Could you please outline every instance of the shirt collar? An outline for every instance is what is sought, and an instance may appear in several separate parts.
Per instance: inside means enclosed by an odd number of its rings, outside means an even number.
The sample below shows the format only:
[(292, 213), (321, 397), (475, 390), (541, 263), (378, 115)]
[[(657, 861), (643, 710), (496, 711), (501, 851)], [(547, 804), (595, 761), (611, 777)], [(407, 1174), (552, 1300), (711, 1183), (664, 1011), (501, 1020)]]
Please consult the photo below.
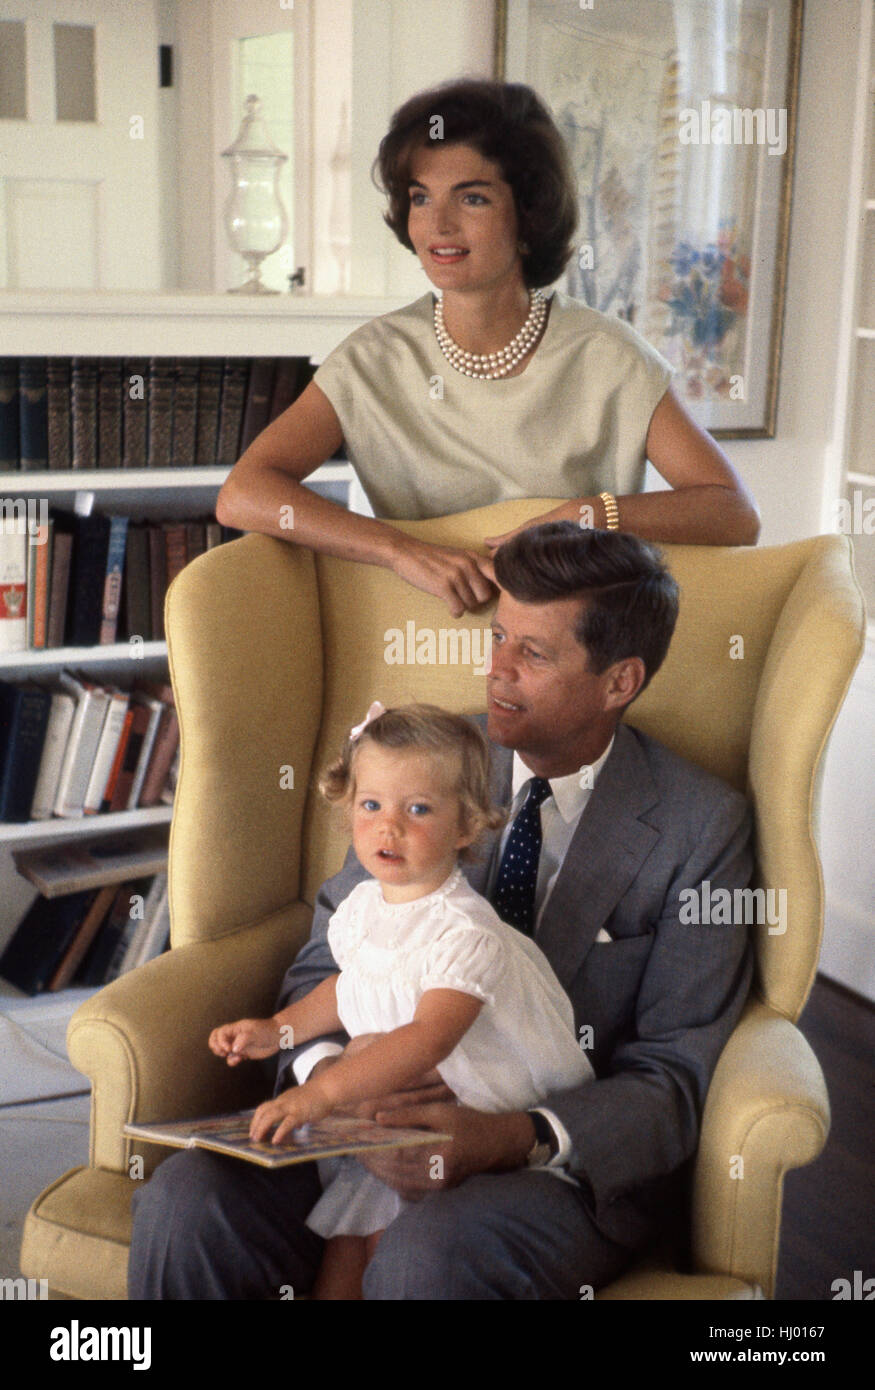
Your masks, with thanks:
[[(586, 804), (600, 772), (611, 752), (615, 738), (614, 734), (604, 752), (591, 767), (591, 778), (582, 778), (583, 768), (565, 776), (549, 779), (552, 796), (563, 820), (568, 824), (580, 815)], [(522, 786), (535, 775), (522, 761), (518, 753), (514, 751), (512, 774), (512, 793), (515, 800)]]

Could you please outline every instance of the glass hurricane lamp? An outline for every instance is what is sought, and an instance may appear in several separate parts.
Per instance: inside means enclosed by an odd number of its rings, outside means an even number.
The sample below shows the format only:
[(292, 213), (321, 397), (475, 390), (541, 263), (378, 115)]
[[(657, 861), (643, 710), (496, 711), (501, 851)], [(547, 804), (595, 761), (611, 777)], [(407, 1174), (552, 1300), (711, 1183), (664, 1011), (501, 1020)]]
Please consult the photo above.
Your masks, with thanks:
[(261, 262), (280, 248), (288, 232), (288, 218), (277, 188), (277, 181), (281, 166), (288, 156), (275, 146), (268, 133), (261, 111), (261, 102), (257, 96), (249, 94), (244, 104), (244, 115), (236, 140), (221, 155), (227, 159), (232, 186), (224, 211), (225, 228), (231, 245), (247, 262), (247, 279), (231, 293), (268, 294), (278, 293), (261, 282)]

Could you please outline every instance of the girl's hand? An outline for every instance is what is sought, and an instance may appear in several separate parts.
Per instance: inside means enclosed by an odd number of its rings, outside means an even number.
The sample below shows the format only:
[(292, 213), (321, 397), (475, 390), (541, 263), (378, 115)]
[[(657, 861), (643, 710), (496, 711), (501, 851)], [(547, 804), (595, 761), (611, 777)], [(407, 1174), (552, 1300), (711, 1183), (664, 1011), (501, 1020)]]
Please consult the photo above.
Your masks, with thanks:
[(494, 572), (491, 560), (471, 550), (434, 545), (399, 536), (399, 545), (391, 566), (394, 573), (412, 585), (443, 600), (454, 617), (460, 617), (467, 611), (474, 611), (493, 597), (495, 592)]
[(317, 1082), (308, 1081), (304, 1085), (293, 1087), (259, 1106), (252, 1119), (250, 1127), (250, 1138), (254, 1141), (264, 1140), (272, 1128), (277, 1126), (271, 1140), (274, 1144), (279, 1143), (285, 1135), (295, 1128), (310, 1122), (318, 1121), (330, 1113), (332, 1107)]
[(268, 1057), (280, 1050), (281, 1030), (273, 1018), (265, 1019), (245, 1019), (223, 1025), (211, 1032), (209, 1039), (209, 1047), (217, 1056), (225, 1057), (229, 1066), (233, 1066), (245, 1059), (259, 1059)]

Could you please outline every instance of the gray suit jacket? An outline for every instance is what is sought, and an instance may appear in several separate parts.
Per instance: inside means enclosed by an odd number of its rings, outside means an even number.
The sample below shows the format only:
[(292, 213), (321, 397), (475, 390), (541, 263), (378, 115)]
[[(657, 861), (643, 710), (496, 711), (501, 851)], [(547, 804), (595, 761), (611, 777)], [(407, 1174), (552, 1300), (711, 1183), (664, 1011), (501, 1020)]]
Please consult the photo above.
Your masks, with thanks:
[[(744, 926), (681, 923), (682, 891), (709, 881), (712, 889), (745, 887), (752, 871), (751, 820), (746, 800), (729, 786), (621, 722), (611, 752), (582, 815), (541, 919), (536, 939), (573, 1002), (577, 1029), (590, 1025), (594, 1041), (589, 1055), (598, 1079), (550, 1097), (545, 1104), (562, 1121), (572, 1140), (571, 1170), (589, 1188), (595, 1221), (605, 1234), (623, 1244), (638, 1245), (657, 1229), (667, 1204), (676, 1199), (680, 1170), (695, 1152), (703, 1106), (716, 1062), (741, 1012), (751, 983), (752, 957)], [(285, 976), (278, 1008), (303, 995), (336, 969), (325, 934), (332, 911), (365, 875), (351, 849), (342, 871), (323, 886), (317, 898), (311, 937)], [(511, 800), (512, 750), (493, 745), (493, 793), (499, 805)], [(483, 856), (465, 870), (474, 889), (484, 890), (499, 837), (495, 835)], [(612, 940), (595, 941), (603, 927)], [(283, 1054), (283, 1068), (297, 1054)]]

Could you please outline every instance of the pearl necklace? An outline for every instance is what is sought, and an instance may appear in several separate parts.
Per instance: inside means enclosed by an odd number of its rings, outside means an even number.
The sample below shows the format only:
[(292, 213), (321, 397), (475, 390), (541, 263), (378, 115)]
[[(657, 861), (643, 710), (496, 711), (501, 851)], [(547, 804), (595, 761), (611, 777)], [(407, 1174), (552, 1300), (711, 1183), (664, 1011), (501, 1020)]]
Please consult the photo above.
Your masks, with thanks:
[(547, 301), (540, 289), (530, 291), (530, 306), (528, 315), (520, 330), (508, 345), (497, 352), (483, 355), (466, 352), (455, 341), (444, 326), (442, 299), (436, 298), (434, 306), (434, 327), (438, 343), (444, 356), (454, 369), (471, 378), (479, 380), (497, 379), (506, 376), (522, 358), (526, 356), (538, 339), (544, 326), (547, 310)]

